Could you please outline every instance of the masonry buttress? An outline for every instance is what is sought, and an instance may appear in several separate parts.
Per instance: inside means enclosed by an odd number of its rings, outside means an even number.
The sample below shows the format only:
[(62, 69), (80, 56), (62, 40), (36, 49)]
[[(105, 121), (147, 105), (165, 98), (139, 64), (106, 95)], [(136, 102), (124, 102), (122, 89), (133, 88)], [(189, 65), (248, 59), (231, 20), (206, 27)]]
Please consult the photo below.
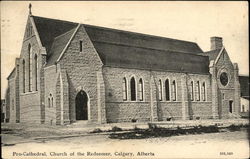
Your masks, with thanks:
[(66, 70), (61, 69), (58, 75), (56, 85), (56, 124), (59, 125), (65, 125), (70, 123), (70, 118), (69, 101), (69, 85), (68, 81), (67, 74)]

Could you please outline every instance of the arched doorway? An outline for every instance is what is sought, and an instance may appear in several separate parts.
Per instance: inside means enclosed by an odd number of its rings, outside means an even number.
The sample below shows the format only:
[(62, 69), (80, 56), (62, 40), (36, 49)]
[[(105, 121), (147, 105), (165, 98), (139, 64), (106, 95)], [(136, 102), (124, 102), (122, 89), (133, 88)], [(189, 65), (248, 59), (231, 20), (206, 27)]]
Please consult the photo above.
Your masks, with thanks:
[(88, 120), (88, 97), (86, 93), (87, 92), (85, 92), (82, 90), (79, 92), (78, 93), (75, 100), (76, 112), (76, 120)]

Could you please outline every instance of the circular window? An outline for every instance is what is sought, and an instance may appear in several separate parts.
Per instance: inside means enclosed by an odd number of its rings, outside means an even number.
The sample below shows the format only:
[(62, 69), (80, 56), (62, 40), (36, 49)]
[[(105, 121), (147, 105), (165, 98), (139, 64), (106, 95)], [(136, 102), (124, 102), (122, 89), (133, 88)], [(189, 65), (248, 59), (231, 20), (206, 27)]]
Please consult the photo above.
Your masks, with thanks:
[(220, 81), (223, 86), (226, 86), (227, 85), (229, 80), (228, 75), (226, 72), (222, 72), (224, 73), (221, 73), (220, 77)]

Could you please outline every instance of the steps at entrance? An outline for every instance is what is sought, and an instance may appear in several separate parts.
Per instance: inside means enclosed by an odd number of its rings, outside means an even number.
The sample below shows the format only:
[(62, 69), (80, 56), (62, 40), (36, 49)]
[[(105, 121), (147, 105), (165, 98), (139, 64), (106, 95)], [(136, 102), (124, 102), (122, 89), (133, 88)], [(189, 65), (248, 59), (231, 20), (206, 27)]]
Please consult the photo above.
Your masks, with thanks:
[(85, 127), (91, 124), (88, 120), (79, 120), (75, 122), (67, 126), (70, 127)]

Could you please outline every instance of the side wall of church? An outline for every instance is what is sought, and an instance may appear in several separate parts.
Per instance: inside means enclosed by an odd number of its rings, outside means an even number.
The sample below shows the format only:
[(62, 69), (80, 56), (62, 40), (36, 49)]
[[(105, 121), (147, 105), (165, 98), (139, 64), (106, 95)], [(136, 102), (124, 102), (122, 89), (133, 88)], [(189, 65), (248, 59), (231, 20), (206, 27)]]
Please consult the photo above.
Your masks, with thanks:
[[(152, 118), (157, 118), (157, 120), (167, 120), (167, 118), (179, 119), (183, 119), (183, 110), (187, 116), (187, 119), (190, 118), (198, 117), (207, 119), (212, 117), (211, 102), (211, 90), (210, 75), (194, 74), (189, 74), (172, 72), (158, 71), (151, 71), (139, 69), (113, 68), (114, 67), (104, 67), (103, 71), (104, 75), (105, 86), (106, 92), (106, 108), (107, 122), (130, 122), (134, 119), (140, 121), (148, 121)], [(188, 89), (191, 81), (197, 82), (198, 80), (200, 83), (200, 91), (202, 90), (201, 87), (202, 82), (206, 82), (206, 87), (205, 102), (200, 96), (200, 101), (195, 100), (191, 102), (187, 95), (189, 91)], [(136, 83), (136, 91), (137, 89), (136, 101), (131, 101), (130, 84), (130, 79), (134, 76)], [(166, 100), (165, 82), (167, 78), (170, 82), (170, 101)], [(138, 82), (140, 78), (143, 80), (143, 101), (139, 101), (139, 84)], [(123, 78), (125, 77), (127, 81), (127, 99), (125, 102), (123, 99)], [(173, 98), (172, 85), (171, 85), (174, 79), (176, 82), (176, 99), (174, 102)], [(162, 99), (160, 102), (158, 94), (159, 92), (158, 85), (160, 79), (162, 82)], [(194, 90), (193, 94), (195, 99), (195, 86), (194, 84)]]
[(15, 85), (16, 87), (15, 81), (15, 77), (12, 78), (8, 80), (10, 81), (8, 82), (10, 91), (9, 96), (9, 104), (10, 116), (9, 120), (10, 118), (9, 122), (12, 123), (16, 123), (16, 92)]

